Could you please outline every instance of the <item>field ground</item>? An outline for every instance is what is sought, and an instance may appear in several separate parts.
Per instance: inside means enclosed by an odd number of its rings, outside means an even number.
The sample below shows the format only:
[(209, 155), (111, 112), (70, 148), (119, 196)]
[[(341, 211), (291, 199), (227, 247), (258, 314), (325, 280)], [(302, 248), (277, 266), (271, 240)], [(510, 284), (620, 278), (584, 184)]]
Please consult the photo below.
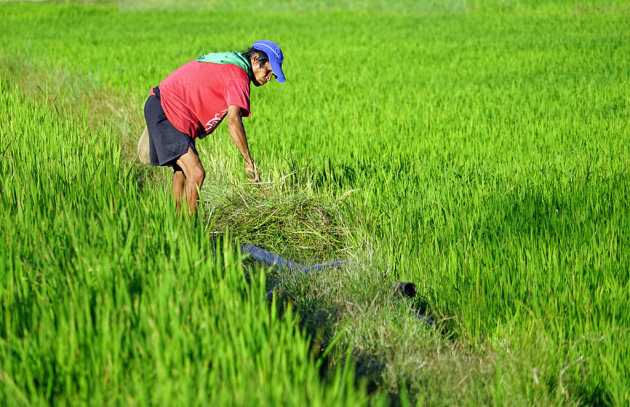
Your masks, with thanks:
[[(272, 2), (218, 2), (0, 3), (0, 209), (0, 405), (88, 404), (167, 405), (620, 405), (630, 404), (630, 255), (630, 129), (630, 2), (501, 0)], [(141, 166), (134, 158), (135, 142), (143, 127), (142, 107), (150, 89), (178, 66), (208, 51), (241, 50), (261, 37), (277, 41), (285, 52), (287, 83), (252, 89), (252, 117), (244, 120), (253, 156), (264, 172), (262, 186), (250, 186), (225, 125), (197, 144), (207, 172), (199, 215), (191, 219), (178, 217), (169, 198), (169, 171)], [(279, 289), (272, 304), (260, 300), (271, 285), (287, 276), (254, 264), (237, 250), (239, 241), (252, 243), (307, 265), (333, 260), (351, 260), (348, 266), (293, 279)], [(415, 300), (400, 298), (391, 289), (394, 281), (413, 281), (419, 289)], [(438, 322), (432, 328), (412, 316), (416, 309)]]

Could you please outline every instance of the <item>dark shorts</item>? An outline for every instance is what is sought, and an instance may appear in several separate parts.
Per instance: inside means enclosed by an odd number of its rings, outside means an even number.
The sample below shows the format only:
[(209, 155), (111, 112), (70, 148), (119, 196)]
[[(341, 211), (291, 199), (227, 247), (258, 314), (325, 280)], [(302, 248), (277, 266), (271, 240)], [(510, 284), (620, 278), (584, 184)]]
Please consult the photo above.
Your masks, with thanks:
[(158, 96), (152, 95), (148, 98), (145, 104), (144, 113), (149, 135), (150, 159), (151, 165), (173, 167), (176, 171), (178, 168), (176, 162), (181, 156), (187, 152), (189, 147), (198, 155), (195, 145), (195, 140), (188, 135), (177, 130), (168, 120), (162, 108), (158, 90)]

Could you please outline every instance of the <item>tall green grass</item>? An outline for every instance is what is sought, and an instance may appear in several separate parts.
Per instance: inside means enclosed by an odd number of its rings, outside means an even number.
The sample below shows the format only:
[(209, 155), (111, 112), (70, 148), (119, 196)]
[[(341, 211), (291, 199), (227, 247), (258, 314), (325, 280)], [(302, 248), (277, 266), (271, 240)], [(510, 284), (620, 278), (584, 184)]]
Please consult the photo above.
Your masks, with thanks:
[(89, 127), (82, 108), (76, 116), (60, 116), (53, 108), (23, 98), (21, 91), (4, 79), (0, 82), (2, 134), (2, 243), (0, 247), (2, 300), (0, 332), (0, 399), (3, 405), (78, 404), (279, 405), (359, 404), (365, 397), (355, 390), (353, 368), (349, 365), (322, 381), (309, 341), (296, 325), (290, 308), (279, 315), (274, 304), (270, 307), (261, 300), (265, 290), (263, 269), (248, 283), (229, 240), (210, 239), (196, 221), (178, 218), (163, 188), (147, 187), (140, 191), (132, 164), (120, 161), (120, 140), (111, 126)]
[[(48, 272), (57, 284), (72, 266), (111, 270), (111, 259), (128, 258), (117, 285), (152, 278), (164, 260), (181, 276), (194, 275), (196, 267), (176, 268), (180, 261), (194, 265), (200, 257), (212, 264), (224, 255), (201, 256), (212, 251), (208, 236), (222, 235), (229, 224), (235, 236), (313, 264), (333, 257), (354, 259), (363, 266), (298, 279), (278, 295), (298, 309), (298, 319), (316, 341), (326, 344), (338, 337), (337, 348), (326, 356), (333, 371), (344, 366), (347, 346), (360, 375), (399, 398), (432, 404), (623, 404), (629, 402), (628, 291), (628, 168), (630, 164), (628, 69), (630, 18), (628, 3), (504, 1), (488, 2), (396, 2), (390, 7), (367, 1), (332, 4), (279, 2), (226, 6), (210, 2), (155, 10), (145, 5), (56, 5), (2, 4), (2, 58), (11, 67), (3, 93), (2, 124), (4, 230), (7, 234), (2, 278), (29, 292), (41, 286), (18, 278), (25, 263)], [(209, 50), (242, 49), (263, 36), (278, 42), (285, 51), (287, 82), (252, 90), (253, 117), (246, 121), (251, 149), (269, 184), (252, 194), (242, 173), (242, 165), (225, 129), (199, 143), (208, 172), (201, 223), (185, 227), (199, 249), (183, 253), (154, 237), (166, 234), (174, 246), (179, 225), (170, 208), (167, 190), (151, 182), (138, 189), (147, 173), (118, 158), (142, 129), (141, 107), (149, 89), (180, 65)], [(26, 101), (10, 89), (30, 72), (70, 82), (67, 98), (80, 94), (83, 107), (58, 115), (56, 99), (31, 92)], [(2, 384), (16, 395), (71, 395), (73, 388), (44, 390), (41, 384), (27, 386), (29, 376), (55, 364), (46, 363)], [(388, 285), (397, 279), (417, 282), (423, 299), (411, 304), (393, 300)], [(408, 309), (421, 307), (441, 321), (437, 331), (426, 330), (408, 315)], [(138, 375), (133, 391), (119, 361), (117, 394), (136, 394), (146, 387)], [(57, 286), (29, 304), (57, 309)], [(17, 370), (14, 341), (4, 332), (2, 352)], [(234, 290), (263, 290), (262, 282), (240, 288), (240, 269), (233, 265)], [(22, 346), (43, 355), (54, 354), (26, 338)], [(196, 342), (200, 323), (182, 334), (182, 341)], [(146, 358), (136, 358), (136, 369), (159, 372)], [(3, 320), (20, 321), (22, 313), (3, 307)], [(102, 298), (112, 311), (121, 309), (114, 292)], [(91, 133), (99, 114), (108, 120), (107, 130)], [(289, 318), (280, 332), (289, 332), (306, 342)], [(110, 213), (115, 215), (109, 234), (99, 233)], [(354, 391), (339, 384), (344, 390), (333, 397), (355, 397)], [(193, 357), (183, 358), (172, 366), (181, 370)], [(3, 289), (3, 304), (8, 302), (15, 290)], [(24, 112), (42, 108), (39, 121)], [(163, 292), (181, 293), (186, 286), (171, 286)], [(38, 156), (32, 146), (34, 139), (46, 154)], [(74, 246), (91, 255), (84, 262)], [(102, 371), (84, 380), (104, 380)], [(166, 171), (153, 176), (166, 184)], [(217, 287), (209, 272), (205, 285)], [(192, 311), (178, 322), (189, 325)], [(14, 185), (11, 174), (26, 180)], [(245, 294), (233, 306), (251, 300)], [(57, 353), (66, 358), (71, 352), (64, 348)], [(89, 156), (77, 147), (91, 146)], [(33, 101), (46, 98), (46, 108)], [(122, 320), (111, 329), (125, 329)], [(244, 355), (258, 355), (263, 346)], [(74, 381), (60, 378), (60, 387)], [(149, 324), (146, 312), (138, 321)], [(55, 193), (60, 182), (66, 193)], [(207, 366), (208, 375), (221, 371)], [(240, 391), (224, 397), (243, 397)]]

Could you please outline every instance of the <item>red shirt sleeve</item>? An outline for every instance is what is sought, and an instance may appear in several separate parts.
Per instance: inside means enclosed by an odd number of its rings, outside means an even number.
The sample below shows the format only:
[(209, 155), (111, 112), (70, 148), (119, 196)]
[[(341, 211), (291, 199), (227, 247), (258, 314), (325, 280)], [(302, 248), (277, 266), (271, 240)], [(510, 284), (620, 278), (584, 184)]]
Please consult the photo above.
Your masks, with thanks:
[(248, 117), (251, 115), (250, 108), (250, 89), (248, 77), (246, 80), (238, 79), (231, 79), (225, 82), (225, 90), (224, 92), (227, 106), (234, 105), (241, 107), (244, 111), (243, 116)]

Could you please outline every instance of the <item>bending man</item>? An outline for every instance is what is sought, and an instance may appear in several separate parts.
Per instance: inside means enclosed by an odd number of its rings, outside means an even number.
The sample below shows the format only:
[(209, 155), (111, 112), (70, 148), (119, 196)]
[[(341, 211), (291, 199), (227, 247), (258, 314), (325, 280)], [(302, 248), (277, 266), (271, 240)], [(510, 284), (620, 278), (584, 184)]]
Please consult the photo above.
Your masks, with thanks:
[(258, 182), (260, 174), (250, 154), (242, 117), (250, 117), (250, 81), (256, 86), (262, 86), (274, 77), (280, 82), (286, 82), (282, 71), (283, 55), (279, 47), (271, 41), (263, 40), (254, 43), (250, 49), (242, 53), (232, 52), (206, 54), (178, 68), (152, 90), (144, 109), (148, 132), (150, 161), (151, 165), (168, 166), (173, 167), (172, 192), (179, 211), (182, 198), (186, 200), (190, 214), (195, 211), (199, 195), (205, 176), (205, 171), (199, 159), (195, 144), (196, 138), (202, 138), (213, 132), (226, 116), (231, 137), (245, 160), (245, 170), (250, 183)]

